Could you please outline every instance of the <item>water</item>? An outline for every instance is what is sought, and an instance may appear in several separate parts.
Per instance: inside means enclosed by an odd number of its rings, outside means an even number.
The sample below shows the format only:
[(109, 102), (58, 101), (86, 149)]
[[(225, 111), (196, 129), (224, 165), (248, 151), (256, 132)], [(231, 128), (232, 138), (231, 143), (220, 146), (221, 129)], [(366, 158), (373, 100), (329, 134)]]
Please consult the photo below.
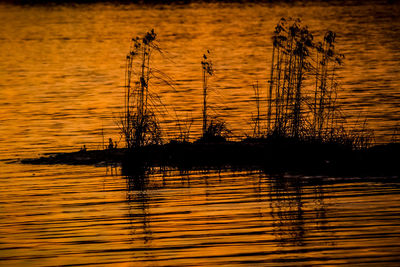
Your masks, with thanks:
[(398, 183), (382, 183), (354, 178), (342, 181), (326, 177), (272, 176), (257, 172), (221, 172), (155, 173), (141, 180), (137, 177), (126, 178), (111, 174), (116, 170), (91, 167), (21, 166), (18, 173), (1, 177), (0, 250), (1, 264), (5, 266), (25, 265), (30, 266), (47, 266), (95, 264), (119, 264), (123, 266), (190, 266), (275, 265), (383, 264), (395, 265), (400, 259), (400, 224), (398, 218), (400, 207), (400, 189)]
[(124, 61), (132, 37), (144, 33), (152, 28), (156, 30), (163, 55), (155, 55), (152, 65), (175, 80), (174, 89), (166, 85), (160, 80), (153, 79), (153, 88), (160, 96), (168, 111), (163, 118), (164, 137), (176, 135), (175, 112), (181, 118), (194, 116), (192, 139), (198, 135), (201, 127), (201, 56), (208, 48), (211, 52), (216, 74), (211, 81), (210, 101), (216, 114), (225, 119), (236, 136), (251, 132), (250, 118), (255, 111), (252, 85), (258, 81), (264, 97), (272, 49), (270, 40), (273, 27), (282, 16), (300, 17), (318, 37), (328, 28), (338, 33), (338, 47), (346, 57), (345, 64), (339, 73), (341, 80), (340, 100), (350, 128), (359, 118), (367, 117), (369, 128), (374, 129), (377, 142), (389, 142), (399, 121), (400, 49), (398, 36), (400, 32), (399, 5), (369, 1), (361, 6), (323, 3), (271, 4), (194, 4), (178, 6), (93, 5), (57, 6), (28, 6), (0, 5), (0, 209), (0, 266), (45, 266), (99, 264), (115, 264), (125, 266), (277, 265), (382, 264), (394, 265), (400, 260), (399, 185), (393, 180), (381, 183), (376, 179), (289, 176), (277, 177), (258, 172), (217, 171), (201, 172), (157, 172), (139, 180), (121, 176), (119, 169), (84, 166), (32, 166), (15, 163), (18, 158), (33, 157), (43, 153), (76, 150), (84, 144), (91, 149), (102, 147), (102, 135), (120, 140), (117, 124), (123, 101)]

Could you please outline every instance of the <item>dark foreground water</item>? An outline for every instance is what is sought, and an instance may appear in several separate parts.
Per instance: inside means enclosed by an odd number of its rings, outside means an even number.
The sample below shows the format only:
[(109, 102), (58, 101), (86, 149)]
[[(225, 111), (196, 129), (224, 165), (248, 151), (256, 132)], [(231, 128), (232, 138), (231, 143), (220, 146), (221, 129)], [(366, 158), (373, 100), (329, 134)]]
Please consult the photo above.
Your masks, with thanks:
[[(271, 35), (274, 26), (282, 16), (301, 17), (318, 38), (328, 29), (337, 31), (338, 46), (346, 56), (345, 64), (339, 72), (341, 84), (339, 97), (350, 128), (365, 116), (379, 143), (390, 141), (399, 120), (400, 78), (400, 7), (396, 4), (369, 1), (363, 5), (337, 5), (315, 2), (307, 4), (197, 4), (178, 6), (93, 5), (57, 6), (24, 6), (0, 5), (0, 266), (50, 266), (91, 264), (124, 266), (279, 265), (396, 265), (400, 258), (400, 206), (399, 183), (395, 180), (379, 183), (377, 179), (350, 177), (343, 179), (328, 177), (307, 177), (285, 174), (281, 176), (233, 171), (187, 172), (157, 172), (144, 178), (121, 176), (118, 169), (82, 166), (34, 166), (17, 164), (17, 159), (49, 152), (76, 150), (84, 144), (90, 149), (102, 147), (102, 133), (121, 143), (117, 122), (123, 104), (124, 62), (131, 37), (155, 28), (164, 53), (155, 57), (152, 66), (176, 81), (173, 89), (154, 77), (152, 90), (160, 96), (166, 108), (162, 122), (164, 137), (176, 136), (178, 131), (174, 118), (194, 117), (192, 138), (199, 136), (201, 108), (201, 56), (207, 49), (211, 50), (216, 75), (210, 81), (210, 110), (226, 120), (234, 135), (243, 135), (251, 132), (250, 120), (255, 111), (252, 85), (258, 81), (265, 98), (271, 52)], [(265, 102), (261, 112), (266, 113)]]
[(43, 166), (18, 166), (16, 172), (2, 173), (0, 179), (0, 266), (57, 266), (61, 265), (76, 266), (90, 264), (125, 266), (232, 266), (237, 265), (256, 266), (341, 265), (370, 264), (376, 266), (388, 265), (395, 266), (400, 259), (400, 188), (398, 183), (390, 182), (383, 183), (352, 177), (344, 180), (327, 177), (310, 177), (287, 175), (267, 175), (260, 172), (219, 171), (197, 172), (162, 172), (143, 177), (123, 177), (115, 174), (116, 170), (111, 168)]

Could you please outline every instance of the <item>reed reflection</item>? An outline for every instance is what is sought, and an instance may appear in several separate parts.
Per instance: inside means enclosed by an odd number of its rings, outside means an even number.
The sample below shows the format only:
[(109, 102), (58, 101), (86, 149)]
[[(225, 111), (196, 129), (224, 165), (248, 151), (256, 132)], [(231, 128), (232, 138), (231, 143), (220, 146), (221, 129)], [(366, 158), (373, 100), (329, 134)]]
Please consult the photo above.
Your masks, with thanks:
[[(147, 187), (149, 182), (149, 177), (145, 171), (141, 172), (137, 171), (134, 175), (126, 177), (126, 197), (128, 205), (128, 216), (130, 223), (132, 227), (132, 232), (133, 240), (140, 238), (142, 239), (144, 244), (150, 245), (152, 238), (153, 240), (150, 222), (150, 216), (151, 218), (149, 203), (150, 198), (147, 191)], [(140, 230), (136, 229), (140, 226)]]
[[(298, 176), (276, 175), (270, 177), (270, 190), (269, 194), (270, 206), (270, 214), (273, 220), (273, 233), (280, 246), (307, 246), (307, 238), (312, 231), (318, 231), (327, 228), (327, 208), (324, 201), (324, 193), (322, 185), (314, 180), (306, 183), (303, 178)], [(313, 190), (310, 192), (309, 187)], [(311, 198), (312, 203), (309, 202)]]
[[(243, 172), (238, 177), (235, 172), (212, 170), (199, 170), (151, 171), (147, 170), (126, 176), (126, 197), (128, 205), (128, 215), (130, 226), (132, 230), (132, 240), (140, 245), (147, 254), (165, 243), (170, 245), (174, 248), (186, 243), (188, 249), (204, 238), (214, 236), (222, 244), (235, 241), (241, 244), (243, 236), (242, 229), (254, 229), (246, 232), (247, 242), (259, 242), (266, 244), (273, 242), (274, 246), (283, 247), (306, 247), (314, 251), (316, 244), (323, 247), (335, 245), (331, 241), (327, 241), (323, 236), (329, 235), (328, 240), (334, 240), (334, 233), (330, 231), (329, 218), (324, 189), (326, 185), (321, 177), (313, 179), (308, 177), (285, 175), (272, 175), (257, 171), (251, 172)], [(205, 229), (200, 222), (204, 223), (213, 227)], [(230, 242), (226, 239), (228, 235)]]

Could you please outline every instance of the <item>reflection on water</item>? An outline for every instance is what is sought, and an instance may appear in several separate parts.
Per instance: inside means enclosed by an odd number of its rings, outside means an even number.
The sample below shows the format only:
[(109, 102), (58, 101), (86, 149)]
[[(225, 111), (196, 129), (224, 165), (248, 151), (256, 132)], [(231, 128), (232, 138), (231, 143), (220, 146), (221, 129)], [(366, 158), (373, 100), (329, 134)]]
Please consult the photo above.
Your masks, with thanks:
[[(306, 177), (287, 175), (272, 175), (256, 172), (202, 171), (157, 173), (137, 175), (125, 178), (127, 191), (128, 214), (131, 230), (133, 250), (136, 254), (132, 261), (151, 266), (155, 264), (181, 265), (192, 264), (197, 265), (208, 264), (228, 265), (237, 264), (319, 264), (362, 263), (387, 261), (392, 262), (399, 258), (395, 246), (400, 227), (392, 212), (382, 214), (381, 207), (387, 199), (391, 199), (392, 207), (400, 208), (398, 200), (396, 185), (375, 184), (372, 188), (366, 182), (356, 181), (348, 184), (328, 177)], [(386, 198), (379, 199), (381, 193), (388, 194)], [(372, 249), (376, 251), (365, 254)], [(387, 242), (393, 242), (389, 247)]]
[(286, 244), (297, 246), (302, 246), (305, 229), (304, 228), (304, 215), (302, 197), (302, 188), (298, 178), (286, 180), (283, 176), (273, 177), (273, 183), (271, 187), (270, 198), (271, 217), (274, 219), (274, 233), (278, 242), (283, 246)]
[(50, 266), (88, 264), (120, 264), (145, 266), (166, 265), (175, 266), (200, 265), (280, 265), (357, 264), (385, 262), (394, 264), (400, 259), (399, 246), (400, 224), (398, 220), (400, 209), (400, 188), (397, 182), (391, 181), (383, 183), (373, 179), (317, 177), (308, 177), (287, 174), (273, 175), (261, 172), (219, 170), (201, 171), (163, 171), (157, 170), (147, 173), (138, 173), (129, 177), (119, 175), (120, 170), (94, 167), (70, 166), (66, 167), (17, 165), (2, 165), (3, 171), (0, 176), (0, 259), (3, 266), (25, 265), (34, 266)]
[[(196, 4), (176, 6), (148, 6), (96, 4), (81, 6), (19, 6), (0, 4), (0, 180), (0, 266), (48, 266), (75, 265), (170, 266), (295, 265), (386, 264), (395, 266), (400, 260), (400, 194), (398, 182), (394, 180), (383, 183), (378, 179), (350, 177), (342, 180), (329, 177), (306, 177), (286, 174), (274, 175), (257, 172), (233, 171), (160, 171), (128, 177), (120, 176), (120, 169), (85, 166), (34, 166), (15, 164), (17, 157), (32, 157), (42, 153), (66, 150), (76, 150), (85, 144), (90, 149), (101, 147), (102, 133), (114, 140), (120, 140), (116, 122), (123, 103), (124, 62), (130, 38), (155, 27), (165, 56), (154, 57), (154, 65), (177, 82), (175, 90), (160, 83), (154, 87), (166, 106), (182, 117), (194, 116), (193, 137), (200, 132), (201, 102), (201, 55), (207, 48), (212, 51), (215, 75), (210, 82), (211, 89), (210, 98), (215, 113), (226, 119), (235, 135), (242, 135), (252, 129), (248, 123), (255, 111), (252, 85), (258, 80), (261, 90), (266, 88), (271, 54), (270, 34), (277, 21), (284, 16), (300, 17), (318, 37), (328, 28), (338, 33), (338, 47), (346, 56), (346, 64), (340, 72), (342, 87), (339, 98), (350, 121), (358, 120), (361, 107), (380, 140), (388, 140), (399, 119), (399, 46), (400, 21), (398, 5), (369, 1), (362, 5), (348, 4), (338, 5), (316, 2), (293, 5), (276, 2), (269, 4)], [(163, 118), (165, 136), (177, 134), (173, 111)], [(265, 90), (260, 94), (265, 100)]]
[(315, 183), (312, 184), (312, 192), (309, 193), (312, 200), (311, 210), (306, 208), (303, 203), (307, 201), (303, 199), (303, 186), (304, 180), (300, 177), (287, 177), (281, 174), (280, 176), (271, 176), (270, 201), (271, 216), (274, 220), (274, 233), (278, 242), (282, 246), (305, 246), (304, 238), (308, 231), (313, 230), (327, 230), (327, 224), (326, 215), (328, 207), (325, 205), (323, 187), (320, 183), (320, 179), (315, 179)]
[[(135, 231), (135, 229), (138, 225), (137, 221), (140, 220), (139, 224), (142, 231), (141, 235), (143, 239), (144, 244), (151, 242), (152, 238), (152, 234), (151, 230), (149, 208), (149, 197), (145, 190), (143, 190), (145, 185), (145, 178), (139, 177), (133, 178), (133, 180), (130, 176), (127, 180), (128, 189), (127, 194), (127, 199), (129, 206), (128, 211), (128, 216), (132, 226), (133, 230), (132, 234), (134, 239), (140, 239), (138, 231)], [(130, 190), (134, 190), (139, 189), (139, 192), (134, 193)], [(137, 188), (138, 184), (140, 188)]]

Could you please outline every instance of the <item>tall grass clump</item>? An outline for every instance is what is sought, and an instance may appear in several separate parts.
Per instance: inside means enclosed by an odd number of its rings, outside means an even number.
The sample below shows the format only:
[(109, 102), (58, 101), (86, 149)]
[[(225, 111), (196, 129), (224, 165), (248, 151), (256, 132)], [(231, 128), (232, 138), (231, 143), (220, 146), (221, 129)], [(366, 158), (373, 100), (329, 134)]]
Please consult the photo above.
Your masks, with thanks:
[(229, 131), (226, 126), (226, 124), (224, 120), (216, 118), (217, 117), (211, 118), (208, 114), (208, 106), (207, 99), (209, 90), (208, 85), (208, 81), (210, 77), (214, 74), (213, 64), (210, 58), (210, 53), (207, 49), (207, 53), (203, 55), (202, 62), (201, 60), (202, 72), (203, 98), (202, 121), (202, 135), (199, 141), (206, 142), (218, 142), (225, 141)]
[(126, 58), (124, 115), (122, 121), (122, 133), (125, 139), (126, 147), (130, 149), (148, 144), (157, 144), (161, 142), (161, 134), (160, 125), (154, 111), (154, 105), (151, 104), (154, 96), (149, 89), (149, 83), (152, 70), (150, 67), (150, 61), (153, 51), (159, 49), (156, 43), (156, 33), (152, 30), (141, 37), (133, 38), (131, 43), (130, 50)]
[(176, 125), (178, 129), (178, 135), (175, 141), (182, 142), (180, 143), (185, 143), (190, 142), (190, 138), (191, 128), (193, 124), (194, 120), (193, 117), (188, 117), (187, 115), (186, 119), (179, 119), (179, 118), (175, 113), (176, 121)]
[(263, 138), (265, 137), (265, 133), (262, 129), (262, 122), (261, 105), (260, 90), (258, 82), (257, 83), (253, 85), (254, 96), (254, 100), (256, 105), (256, 111), (255, 115), (252, 115), (251, 124), (252, 122), (252, 136), (249, 136), (249, 138), (257, 138), (255, 139)]
[(340, 111), (337, 99), (338, 82), (336, 72), (343, 63), (344, 56), (336, 50), (336, 33), (327, 30), (322, 41), (316, 41), (307, 26), (302, 25), (300, 19), (288, 19), (282, 18), (275, 27), (272, 39), (273, 45), (271, 67), (267, 92), (267, 128), (269, 136), (276, 136), (284, 138), (292, 138), (296, 140), (309, 140), (321, 142), (340, 143), (355, 147), (369, 146), (371, 142), (371, 132), (362, 130), (356, 132), (347, 130), (343, 126), (345, 120)]
[(273, 43), (272, 62), (270, 76), (268, 96), (268, 102), (267, 123), (270, 133), (281, 136), (288, 136), (298, 138), (302, 137), (305, 133), (304, 108), (303, 102), (304, 98), (304, 82), (311, 69), (310, 59), (313, 46), (313, 36), (306, 26), (300, 25), (300, 20), (288, 21), (282, 18), (275, 28), (273, 39)]
[(322, 42), (315, 43), (316, 56), (315, 69), (315, 86), (313, 106), (313, 123), (312, 123), (314, 135), (320, 139), (332, 139), (339, 134), (338, 131), (342, 131), (339, 126), (339, 123), (341, 119), (337, 103), (337, 94), (338, 84), (336, 80), (336, 70), (342, 63), (343, 55), (338, 53), (335, 48), (336, 35), (337, 34), (331, 31), (327, 31)]
[(202, 68), (202, 74), (203, 94), (203, 101), (202, 120), (203, 124), (202, 128), (202, 132), (203, 138), (206, 134), (208, 126), (207, 105), (208, 84), (208, 78), (212, 76), (214, 72), (212, 62), (210, 58), (209, 57), (209, 51), (207, 51), (207, 55), (203, 53), (203, 58), (201, 62)]

